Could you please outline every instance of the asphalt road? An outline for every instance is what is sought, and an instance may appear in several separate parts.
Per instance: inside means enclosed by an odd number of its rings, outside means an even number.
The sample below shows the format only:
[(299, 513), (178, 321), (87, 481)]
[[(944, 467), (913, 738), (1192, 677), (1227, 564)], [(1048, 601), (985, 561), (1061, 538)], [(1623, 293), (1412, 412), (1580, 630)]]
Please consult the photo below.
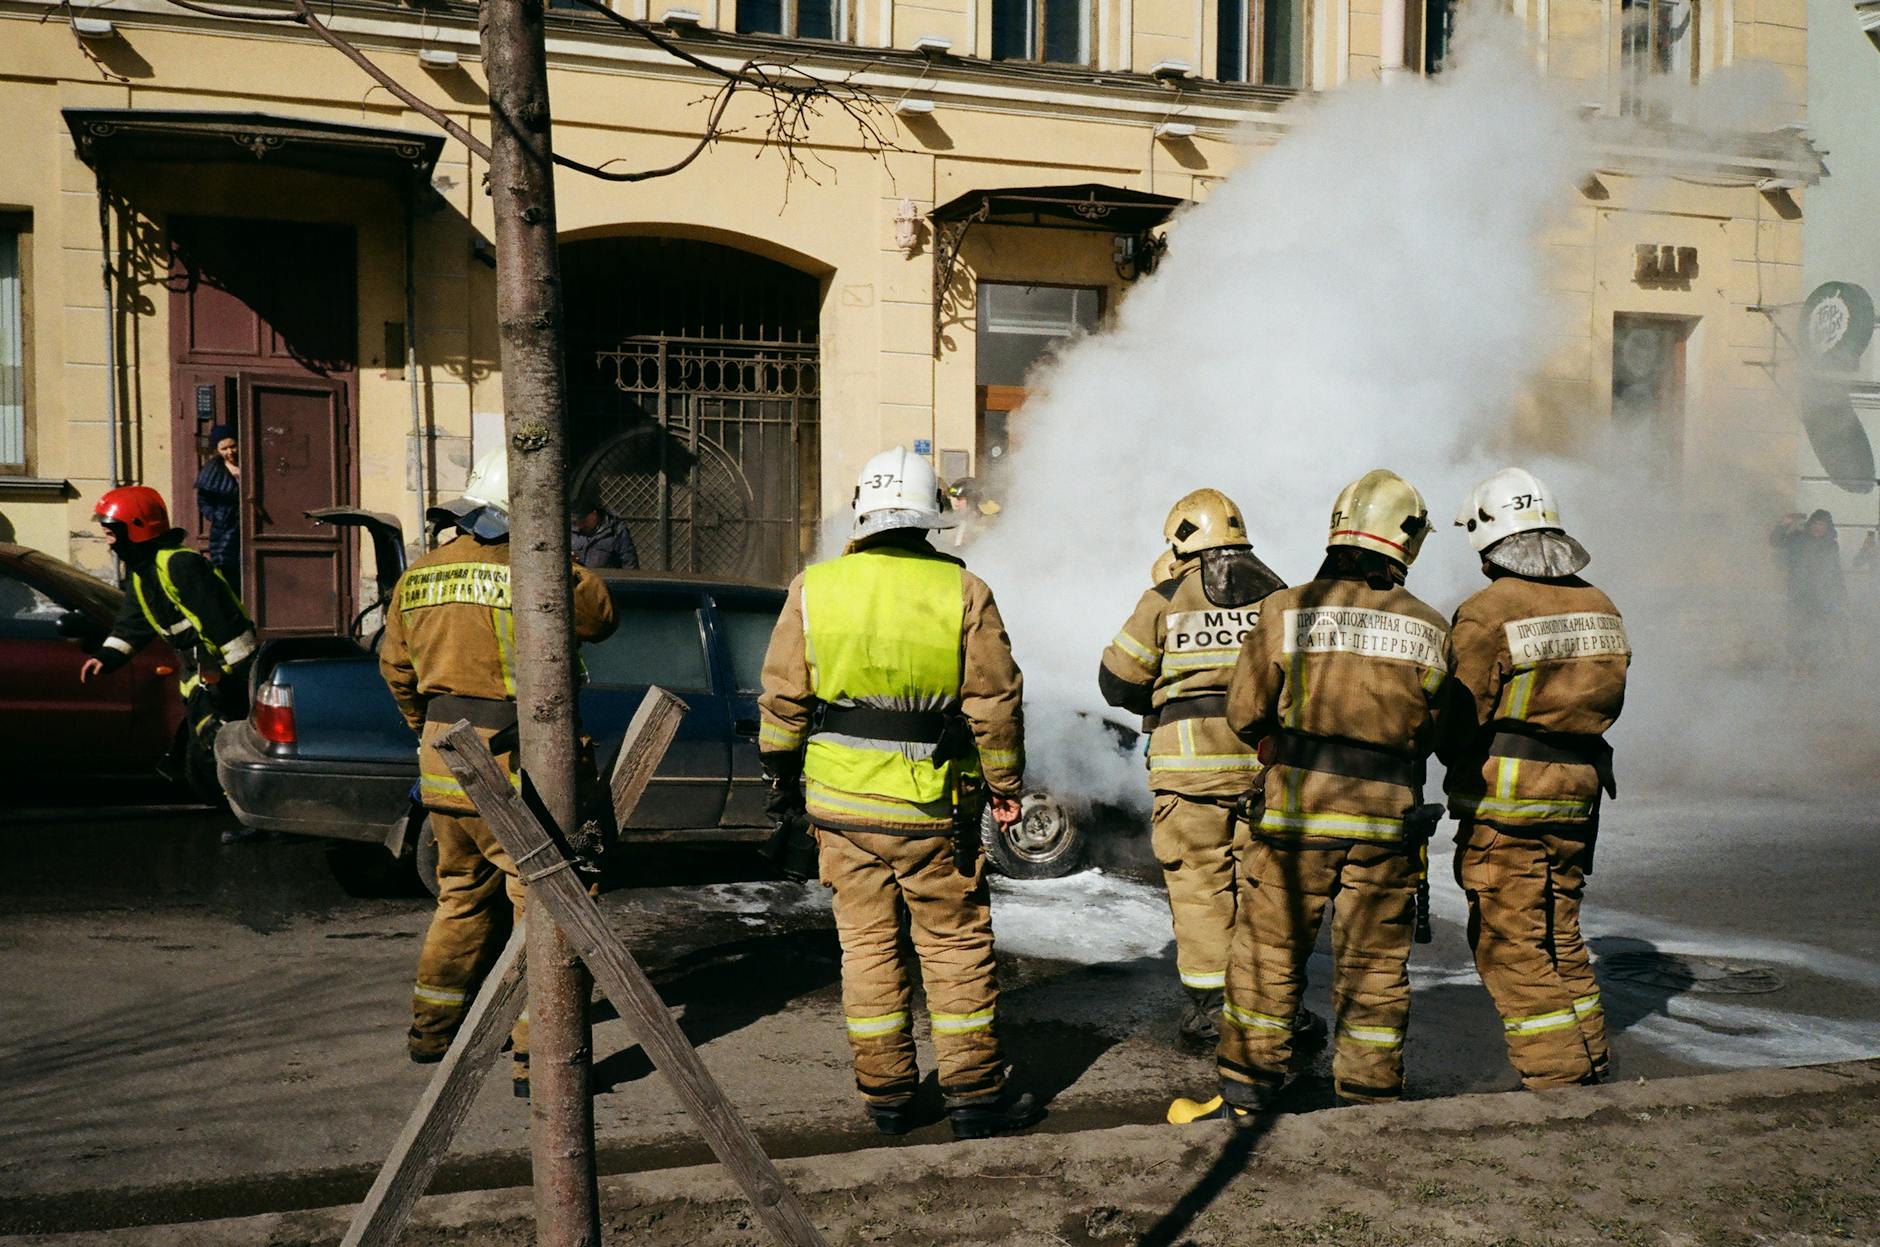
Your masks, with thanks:
[[(80, 808), (68, 794), (61, 809), (13, 810), (1, 824), (0, 921), (0, 1232), (124, 1224), (347, 1202), (361, 1192), (431, 1072), (403, 1058), (409, 983), (429, 907), (421, 900), (354, 898), (333, 881), (320, 843), (276, 838), (222, 845), (226, 817), (133, 804)], [(1876, 793), (1805, 805), (1770, 799), (1693, 804), (1633, 797), (1611, 809), (1587, 911), (1624, 1078), (1880, 1056), (1880, 894), (1870, 884), (1880, 856)], [(878, 1145), (857, 1109), (839, 1017), (838, 956), (823, 888), (768, 879), (748, 849), (636, 850), (631, 885), (602, 899), (615, 928), (638, 953), (727, 1091), (777, 1155), (805, 1155)], [(1177, 990), (1165, 909), (1152, 871), (1126, 865), (1057, 882), (999, 885), (994, 907), (1004, 985), (1002, 1027), (1021, 1078), (1051, 1104), (1047, 1131), (1158, 1121), (1170, 1095), (1207, 1089), (1207, 1063), (1171, 1049)], [(1438, 873), (1435, 944), (1416, 950), (1409, 1072), (1413, 1096), (1512, 1088), (1494, 1012), (1468, 964), (1457, 889)], [(621, 1173), (707, 1158), (673, 1097), (604, 1003), (596, 1031), (597, 1112), (604, 1168)], [(440, 1185), (456, 1188), (526, 1180), (527, 1111), (499, 1077), (474, 1109)], [(1324, 1011), (1328, 960), (1314, 958), (1312, 1004)], [(912, 1141), (945, 1139), (938, 1117)], [(146, 802), (160, 793), (82, 794)]]

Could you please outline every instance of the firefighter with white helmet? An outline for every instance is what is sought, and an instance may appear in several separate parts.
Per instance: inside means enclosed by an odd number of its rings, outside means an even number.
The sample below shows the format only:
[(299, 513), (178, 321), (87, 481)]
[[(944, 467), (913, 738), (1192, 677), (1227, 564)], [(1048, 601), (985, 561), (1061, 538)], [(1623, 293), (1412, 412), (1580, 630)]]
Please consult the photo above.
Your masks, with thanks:
[[(502, 949), (513, 921), (521, 917), (524, 889), (509, 855), (485, 824), (435, 748), (435, 741), (459, 720), (468, 720), (515, 783), (521, 783), (517, 738), (515, 633), (511, 597), (507, 459), (500, 449), (477, 460), (460, 497), (431, 508), (425, 518), (459, 533), (409, 564), (386, 604), (379, 668), (409, 726), (420, 735), (418, 794), (437, 844), (437, 902), (417, 964), (408, 1047), (410, 1059), (425, 1064), (442, 1059), (463, 1020), (479, 983)], [(606, 586), (590, 570), (571, 564), (574, 628), (578, 641), (599, 642), (613, 633), (618, 620)], [(527, 1021), (514, 1032), (516, 1090), (527, 1093)]]
[[(1017, 821), (1023, 771), (1021, 675), (990, 589), (958, 560), (932, 549), (928, 534), (955, 522), (928, 460), (899, 447), (872, 457), (860, 474), (853, 500), (854, 528), (844, 555), (811, 566), (792, 581), (761, 672), (759, 747), (781, 833), (804, 826), (817, 843), (820, 878), (830, 889), (843, 958), (843, 1006), (858, 1088), (877, 1130), (895, 1136), (913, 1127), (912, 1104), (920, 1081), (912, 1025), (914, 971), (924, 987), (943, 1097), (956, 1137), (980, 1137), (1023, 1127), (1038, 1116), (1032, 1097), (1011, 1093), (997, 1031), (997, 986), (985, 860), (975, 841), (981, 786), (1001, 827)], [(919, 967), (903, 959), (903, 938), (910, 939)]]
[(1456, 610), (1448, 642), (1448, 664), (1473, 709), (1444, 748), (1449, 812), (1459, 820), (1455, 870), (1471, 906), (1468, 933), (1481, 979), (1497, 1005), (1512, 1063), (1529, 1089), (1562, 1086), (1602, 1079), (1609, 1061), (1599, 992), (1578, 920), (1585, 875), (1590, 868), (1602, 793), (1612, 794), (1611, 750), (1602, 739), (1622, 710), (1631, 651), (1623, 621), (1611, 598), (1578, 576), (1591, 557), (1563, 528), (1552, 491), (1523, 468), (1505, 468), (1476, 485), (1457, 516), (1491, 581)]
[(1098, 687), (1109, 704), (1143, 715), (1149, 735), (1148, 766), (1153, 802), (1151, 843), (1165, 879), (1174, 928), (1177, 972), (1190, 1001), (1176, 1028), (1180, 1045), (1196, 1053), (1214, 1050), (1237, 907), (1237, 863), (1247, 852), (1247, 827), (1236, 824), (1232, 805), (1256, 784), (1260, 765), (1253, 749), (1230, 730), (1225, 719), (1227, 687), (1242, 644), (1260, 615), (1262, 600), (1284, 583), (1252, 552), (1242, 512), (1224, 493), (1205, 487), (1180, 498), (1165, 520), (1168, 570), (1143, 596), (1102, 655)]
[(1400, 1098), (1409, 996), (1407, 969), (1417, 873), (1410, 813), (1418, 805), (1426, 757), (1435, 744), (1448, 690), (1443, 651), (1445, 620), (1402, 586), (1428, 532), (1428, 512), (1416, 490), (1396, 474), (1376, 469), (1345, 488), (1332, 511), (1325, 561), (1311, 582), (1270, 594), (1239, 655), (1227, 696), (1226, 721), (1267, 763), (1229, 969), (1217, 1061), (1220, 1095), (1207, 1101), (1175, 1100), (1170, 1121), (1225, 1115), (1244, 1120), (1273, 1104), (1300, 1067), (1295, 1028), (1305, 984), (1305, 967), (1327, 909), (1337, 897), (1333, 929), (1334, 1083), (1341, 1102), (1381, 1102)]

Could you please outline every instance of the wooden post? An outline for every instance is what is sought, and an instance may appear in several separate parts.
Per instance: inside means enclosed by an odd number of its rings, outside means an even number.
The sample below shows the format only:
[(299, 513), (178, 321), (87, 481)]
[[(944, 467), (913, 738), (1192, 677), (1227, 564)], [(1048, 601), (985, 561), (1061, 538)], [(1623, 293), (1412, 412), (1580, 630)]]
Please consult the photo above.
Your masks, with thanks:
[(435, 746), (488, 827), (511, 856), (528, 889), (529, 903), (538, 923), (546, 915), (559, 924), (662, 1074), (666, 1077), (721, 1162), (737, 1180), (774, 1239), (787, 1247), (828, 1247), (748, 1127), (710, 1075), (639, 964), (615, 936), (574, 871), (467, 722), (459, 722)]
[(624, 837), (628, 821), (667, 750), (688, 707), (682, 700), (659, 686), (650, 687), (628, 726), (610, 778), (611, 798), (620, 834)]
[(524, 1005), (525, 929), (518, 927), (482, 984), (461, 1029), (410, 1116), (339, 1247), (388, 1247), (396, 1240), (441, 1163), (456, 1132), (464, 1120)]

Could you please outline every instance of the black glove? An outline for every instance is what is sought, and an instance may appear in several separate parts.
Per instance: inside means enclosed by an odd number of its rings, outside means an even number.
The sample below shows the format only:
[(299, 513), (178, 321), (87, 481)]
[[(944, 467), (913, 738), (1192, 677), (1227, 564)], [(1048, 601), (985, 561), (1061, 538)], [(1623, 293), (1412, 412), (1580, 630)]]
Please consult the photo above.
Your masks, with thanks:
[(805, 810), (802, 782), (800, 753), (763, 754), (762, 762), (767, 790), (765, 805), (766, 812), (774, 823), (804, 816)]
[(818, 874), (818, 846), (811, 832), (806, 812), (801, 777), (801, 755), (791, 753), (766, 755), (763, 760), (767, 787), (766, 810), (776, 827), (761, 851), (789, 879), (803, 882)]

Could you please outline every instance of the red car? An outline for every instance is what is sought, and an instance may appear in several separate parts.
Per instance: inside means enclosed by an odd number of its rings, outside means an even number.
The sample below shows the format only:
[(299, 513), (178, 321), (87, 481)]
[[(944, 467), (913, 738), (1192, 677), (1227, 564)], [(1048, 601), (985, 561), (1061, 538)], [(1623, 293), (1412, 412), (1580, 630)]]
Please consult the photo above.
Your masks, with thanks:
[(124, 593), (41, 551), (0, 542), (0, 772), (23, 778), (48, 774), (149, 775), (168, 760), (171, 774), (181, 774), (183, 713), (173, 653), (160, 642), (149, 645), (126, 666), (81, 685), (77, 674), (88, 649), (108, 634)]

